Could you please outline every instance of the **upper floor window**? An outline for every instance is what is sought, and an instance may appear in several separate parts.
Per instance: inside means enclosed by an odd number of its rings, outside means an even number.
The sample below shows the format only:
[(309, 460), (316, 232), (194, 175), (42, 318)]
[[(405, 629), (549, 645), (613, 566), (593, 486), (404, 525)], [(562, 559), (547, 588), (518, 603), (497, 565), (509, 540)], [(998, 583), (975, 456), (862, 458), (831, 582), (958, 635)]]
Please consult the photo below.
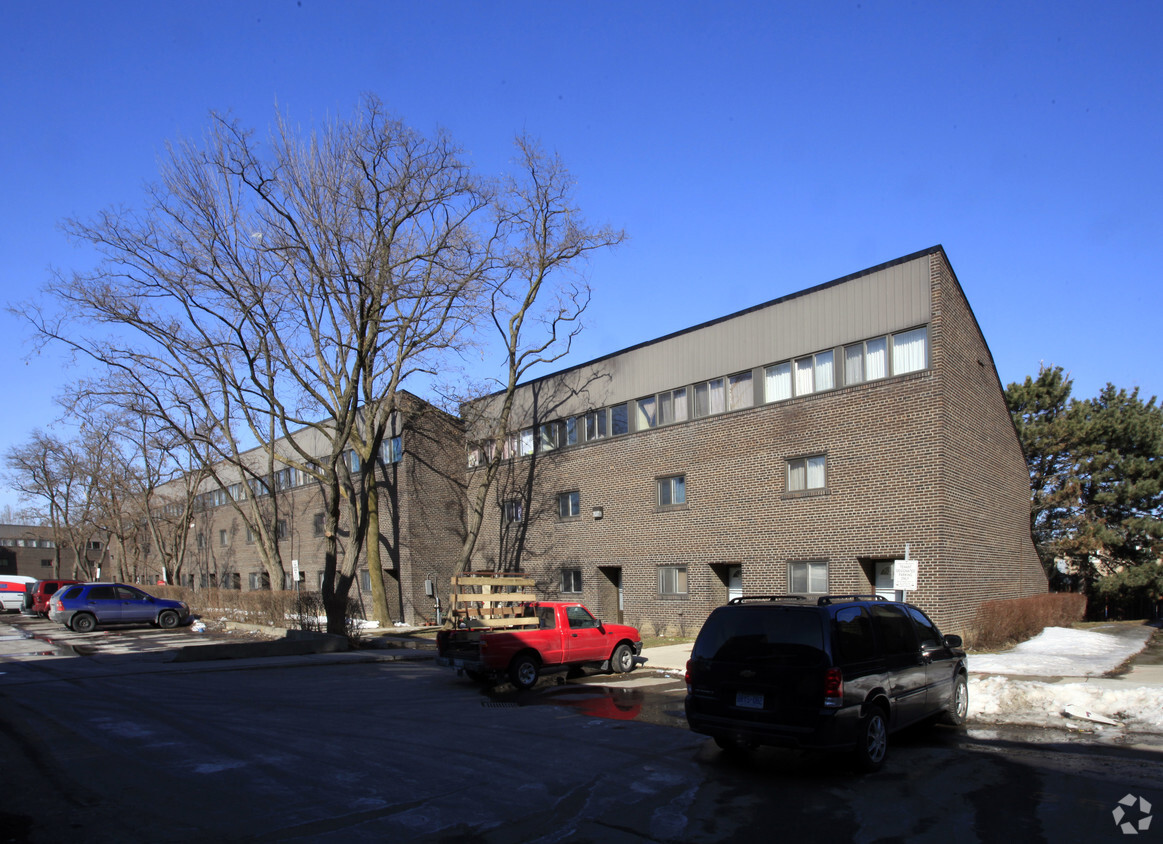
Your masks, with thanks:
[(321, 537), (324, 535), (325, 527), (325, 514), (320, 512), (313, 515), (313, 536), (317, 537)]
[(381, 448), (383, 459), (390, 464), (401, 463), (403, 453), (401, 436), (394, 436), (383, 442)]
[(288, 523), (286, 519), (280, 519), (276, 521), (275, 531), (276, 535), (276, 539), (280, 541), (285, 540), (289, 537)]
[(551, 451), (557, 449), (560, 434), (561, 424), (556, 422), (547, 424), (540, 425), (538, 429), (538, 439), (537, 448), (543, 452)]
[(685, 504), (685, 476), (680, 475), (657, 479), (658, 507), (670, 507)]
[(587, 442), (607, 437), (608, 435), (608, 422), (607, 409), (602, 409), (585, 414), (585, 438)]
[(807, 357), (796, 359), (794, 386), (796, 396), (805, 395), (831, 389), (835, 386), (834, 377), (834, 353), (831, 349)]
[(577, 445), (579, 441), (579, 428), (578, 417), (569, 417), (564, 420), (562, 445), (567, 447)]
[(220, 547), (227, 547), (229, 543), (228, 540), (228, 532), (224, 529), (219, 529), (219, 543)]
[(845, 346), (844, 384), (853, 384), (885, 378), (888, 374), (887, 363), (887, 345), (885, 336)]
[(523, 457), (532, 455), (534, 448), (534, 432), (532, 428), (521, 430), (519, 436), (519, 455)]
[(823, 489), (826, 484), (826, 459), (824, 455), (789, 459), (787, 463), (787, 491), (792, 492), (815, 489)]
[(725, 409), (725, 382), (723, 378), (716, 378), (694, 385), (694, 414), (695, 418), (722, 413)]
[(623, 403), (610, 408), (611, 430), (611, 434), (615, 436), (623, 435), (629, 433), (629, 408), (627, 403)]
[(765, 367), (765, 401), (770, 402), (792, 398), (792, 386), (791, 365), (790, 361)]
[(687, 391), (684, 387), (640, 399), (637, 403), (638, 409), (637, 430), (642, 430), (684, 421), (688, 419), (687, 398)]
[(920, 370), (927, 368), (927, 327), (923, 327), (909, 331), (892, 335), (892, 368), (894, 376)]
[(754, 403), (754, 392), (752, 382), (752, 373), (749, 371), (728, 377), (728, 387), (729, 409), (734, 410), (752, 407)]
[(637, 430), (643, 430), (655, 427), (659, 424), (657, 409), (657, 399), (653, 396), (649, 396), (638, 400), (636, 403), (637, 407)]

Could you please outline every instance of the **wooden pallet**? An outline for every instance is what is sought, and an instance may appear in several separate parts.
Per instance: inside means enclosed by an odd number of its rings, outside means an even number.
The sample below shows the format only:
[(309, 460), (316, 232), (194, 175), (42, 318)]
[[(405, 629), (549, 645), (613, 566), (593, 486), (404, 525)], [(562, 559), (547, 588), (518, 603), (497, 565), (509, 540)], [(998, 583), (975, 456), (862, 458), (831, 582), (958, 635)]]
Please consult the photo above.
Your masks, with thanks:
[(452, 620), (472, 618), (488, 627), (536, 627), (540, 621), (535, 617), (524, 617), (527, 606), (530, 602), (537, 600), (536, 596), (523, 590), (535, 587), (535, 581), (518, 573), (473, 572), (468, 574), (451, 576), (451, 582), (454, 589), (450, 596), (450, 615)]

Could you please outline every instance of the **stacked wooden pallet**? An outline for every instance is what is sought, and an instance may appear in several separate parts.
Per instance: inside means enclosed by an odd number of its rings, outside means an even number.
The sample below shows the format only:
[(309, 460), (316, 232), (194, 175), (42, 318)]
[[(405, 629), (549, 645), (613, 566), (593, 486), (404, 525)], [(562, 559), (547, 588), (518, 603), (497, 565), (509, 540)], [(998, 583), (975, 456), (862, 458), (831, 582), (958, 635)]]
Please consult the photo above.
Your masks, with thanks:
[(537, 599), (535, 595), (524, 590), (535, 587), (535, 581), (519, 573), (497, 572), (474, 572), (451, 577), (453, 591), (450, 597), (450, 617), (454, 626), (461, 621), (471, 620), (488, 627), (534, 627), (538, 625), (538, 618), (530, 613), (529, 604)]

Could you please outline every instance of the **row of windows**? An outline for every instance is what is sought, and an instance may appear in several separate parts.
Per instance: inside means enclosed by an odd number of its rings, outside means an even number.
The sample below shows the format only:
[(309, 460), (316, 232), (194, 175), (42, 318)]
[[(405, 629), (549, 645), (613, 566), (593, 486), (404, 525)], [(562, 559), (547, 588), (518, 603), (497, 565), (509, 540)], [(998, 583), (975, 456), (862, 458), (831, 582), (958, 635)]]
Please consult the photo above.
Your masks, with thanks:
[[(522, 457), (630, 433), (633, 419), (633, 430), (638, 431), (753, 407), (757, 400), (755, 373), (763, 373), (761, 403), (770, 403), (922, 370), (928, 367), (927, 327), (912, 330), (878, 337), (766, 366), (666, 391), (520, 431), (507, 436), (501, 446), (503, 459)], [(496, 446), (490, 442), (469, 448), (468, 468), (480, 466), (483, 457), (493, 458)], [(842, 370), (837, 373), (836, 355), (842, 355)]]
[(49, 539), (24, 539), (4, 538), (0, 540), (0, 546), (7, 547), (42, 548), (51, 548), (55, 547), (54, 541)]
[[(826, 454), (788, 459), (787, 464), (787, 492), (801, 492), (826, 489)], [(673, 475), (656, 479), (656, 504), (660, 509), (680, 507), (686, 504), (686, 475)], [(556, 509), (558, 518), (563, 520), (579, 517), (581, 513), (580, 491), (574, 490), (558, 493), (556, 497)], [(504, 517), (507, 522), (521, 522), (524, 518), (523, 503), (517, 498), (504, 502)]]
[[(828, 565), (826, 561), (799, 561), (788, 563), (788, 594), (826, 594), (828, 590)], [(657, 589), (659, 597), (668, 598), (685, 598), (688, 593), (688, 570), (685, 564), (659, 566), (657, 570)], [(582, 569), (578, 568), (563, 568), (561, 572), (560, 592), (570, 594), (577, 594), (583, 591)]]
[[(248, 493), (254, 497), (262, 497), (270, 494), (272, 490), (278, 492), (309, 485), (313, 479), (309, 474), (295, 467), (285, 467), (276, 471), (267, 479), (251, 478), (245, 484), (239, 483), (200, 494), (195, 499), (195, 509), (202, 510), (222, 506), (233, 500), (245, 500)], [(396, 436), (383, 441), (381, 452), (384, 462), (391, 464), (401, 462), (403, 455), (402, 436)], [(359, 455), (350, 449), (343, 456), (344, 462), (350, 471), (358, 472), (361, 466)], [(181, 507), (177, 504), (172, 504), (162, 509), (166, 514), (179, 516)]]

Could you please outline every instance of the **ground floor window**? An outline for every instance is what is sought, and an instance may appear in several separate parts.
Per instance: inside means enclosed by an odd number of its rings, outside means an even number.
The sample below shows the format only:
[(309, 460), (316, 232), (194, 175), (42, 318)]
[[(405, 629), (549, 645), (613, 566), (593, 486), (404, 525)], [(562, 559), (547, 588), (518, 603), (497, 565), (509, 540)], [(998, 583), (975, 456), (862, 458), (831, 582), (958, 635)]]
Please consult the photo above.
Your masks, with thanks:
[(687, 584), (687, 565), (673, 565), (671, 566), (663, 566), (658, 569), (659, 575), (659, 594), (663, 597), (686, 597), (688, 589)]
[(564, 519), (578, 517), (580, 513), (580, 493), (577, 491), (558, 493), (558, 514), (559, 518)]
[(582, 573), (580, 569), (574, 568), (562, 569), (561, 593), (580, 593), (582, 590)]
[(828, 565), (826, 561), (805, 561), (803, 562), (793, 562), (788, 564), (789, 584), (789, 594), (808, 594), (812, 593), (821, 594), (828, 593)]

